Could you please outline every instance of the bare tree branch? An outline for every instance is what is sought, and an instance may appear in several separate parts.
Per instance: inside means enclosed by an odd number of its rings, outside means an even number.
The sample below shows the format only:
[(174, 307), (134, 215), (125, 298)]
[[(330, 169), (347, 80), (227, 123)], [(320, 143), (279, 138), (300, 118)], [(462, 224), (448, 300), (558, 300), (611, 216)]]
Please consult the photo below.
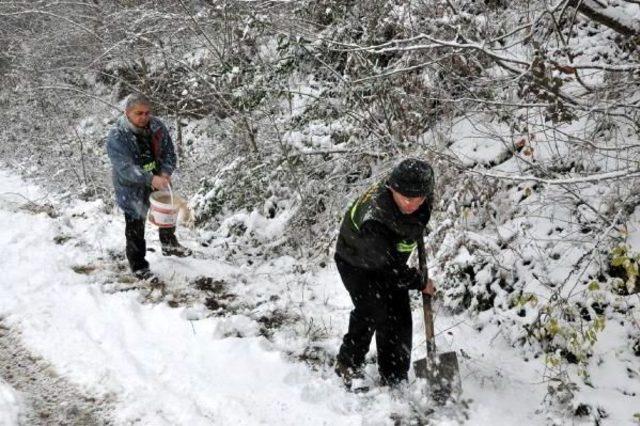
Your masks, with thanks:
[(45, 15), (57, 18), (70, 23), (75, 26), (92, 35), (98, 40), (103, 41), (102, 37), (90, 29), (79, 23), (65, 16), (60, 15), (45, 11), (37, 10), (27, 10), (23, 11), (9, 13), (0, 13), (0, 16), (8, 17), (15, 16), (32, 14), (36, 14)]
[(594, 0), (569, 0), (569, 4), (578, 10), (579, 12), (593, 20), (604, 25), (625, 36), (635, 36), (640, 34), (640, 27), (637, 21), (628, 20), (625, 16), (616, 15), (613, 8)]

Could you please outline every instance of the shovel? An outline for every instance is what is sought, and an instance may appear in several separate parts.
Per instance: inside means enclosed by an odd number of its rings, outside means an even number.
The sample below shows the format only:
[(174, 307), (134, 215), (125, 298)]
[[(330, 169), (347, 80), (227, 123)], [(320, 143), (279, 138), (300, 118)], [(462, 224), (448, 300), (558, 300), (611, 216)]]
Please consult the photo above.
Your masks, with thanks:
[[(457, 356), (455, 352), (447, 352), (436, 355), (436, 350), (431, 300), (431, 296), (426, 294), (422, 293), (426, 343), (426, 358), (415, 361), (413, 365), (417, 377), (424, 378), (428, 380), (434, 401), (440, 404), (444, 404), (450, 398), (456, 400), (460, 395), (462, 390)], [(423, 278), (423, 282), (427, 282), (428, 278), (428, 270), (426, 266), (426, 253), (423, 238), (418, 239), (418, 252), (420, 272)]]

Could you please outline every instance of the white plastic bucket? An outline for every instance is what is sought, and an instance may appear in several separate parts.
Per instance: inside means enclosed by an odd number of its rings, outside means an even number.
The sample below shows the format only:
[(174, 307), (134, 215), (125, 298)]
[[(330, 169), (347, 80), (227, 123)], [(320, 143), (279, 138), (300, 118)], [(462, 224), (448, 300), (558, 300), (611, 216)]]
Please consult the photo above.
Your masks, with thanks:
[(149, 199), (150, 203), (149, 220), (151, 223), (161, 228), (167, 228), (176, 226), (181, 198), (169, 192), (163, 191), (156, 191), (151, 193)]

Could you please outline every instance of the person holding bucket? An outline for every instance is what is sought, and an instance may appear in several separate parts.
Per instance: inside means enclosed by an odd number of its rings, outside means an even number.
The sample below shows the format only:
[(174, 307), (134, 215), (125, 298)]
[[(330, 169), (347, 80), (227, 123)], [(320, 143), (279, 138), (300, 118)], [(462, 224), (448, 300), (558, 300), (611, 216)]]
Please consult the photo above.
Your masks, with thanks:
[(343, 218), (336, 246), (335, 260), (339, 274), (355, 306), (350, 315), (348, 328), (337, 356), (335, 371), (343, 380), (347, 388), (351, 388), (354, 379), (363, 377), (362, 368), (372, 339), (375, 332), (378, 357), (378, 368), (383, 385), (397, 385), (408, 377), (412, 344), (412, 321), (409, 297), (409, 289), (417, 290), (430, 295), (435, 294), (435, 287), (432, 281), (425, 282), (417, 269), (408, 267), (407, 262), (418, 241), (423, 235), (431, 214), (434, 188), (434, 172), (430, 165), (422, 160), (410, 158), (399, 163), (386, 178), (373, 185), (352, 204)]
[[(145, 260), (146, 244), (144, 236), (146, 215), (149, 208), (149, 197), (153, 190), (165, 190), (170, 188), (172, 174), (176, 164), (176, 158), (173, 143), (166, 127), (159, 119), (151, 115), (151, 101), (142, 94), (131, 94), (126, 98), (124, 115), (120, 117), (115, 125), (110, 131), (107, 138), (107, 152), (112, 165), (112, 175), (117, 204), (124, 211), (125, 221), (126, 256), (133, 273), (137, 278), (157, 282), (157, 277), (149, 270), (149, 263)], [(179, 244), (175, 234), (175, 226), (159, 227), (159, 236), (163, 255), (188, 256), (192, 254), (191, 250)]]

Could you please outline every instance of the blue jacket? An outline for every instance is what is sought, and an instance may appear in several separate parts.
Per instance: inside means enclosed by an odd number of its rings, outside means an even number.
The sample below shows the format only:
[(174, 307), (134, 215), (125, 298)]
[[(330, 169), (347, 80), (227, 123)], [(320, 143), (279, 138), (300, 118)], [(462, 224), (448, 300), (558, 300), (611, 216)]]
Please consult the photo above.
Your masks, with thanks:
[[(117, 204), (126, 214), (140, 219), (146, 216), (149, 206), (148, 198), (152, 190), (151, 183), (153, 176), (153, 172), (143, 170), (141, 162), (141, 155), (135, 135), (129, 127), (127, 118), (123, 115), (118, 120), (116, 124), (110, 131), (107, 138), (107, 152), (112, 164), (112, 175)], [(157, 117), (151, 117), (149, 125), (152, 136), (152, 151), (160, 171), (169, 175), (173, 173), (176, 163), (176, 158), (172, 140), (166, 127)]]

